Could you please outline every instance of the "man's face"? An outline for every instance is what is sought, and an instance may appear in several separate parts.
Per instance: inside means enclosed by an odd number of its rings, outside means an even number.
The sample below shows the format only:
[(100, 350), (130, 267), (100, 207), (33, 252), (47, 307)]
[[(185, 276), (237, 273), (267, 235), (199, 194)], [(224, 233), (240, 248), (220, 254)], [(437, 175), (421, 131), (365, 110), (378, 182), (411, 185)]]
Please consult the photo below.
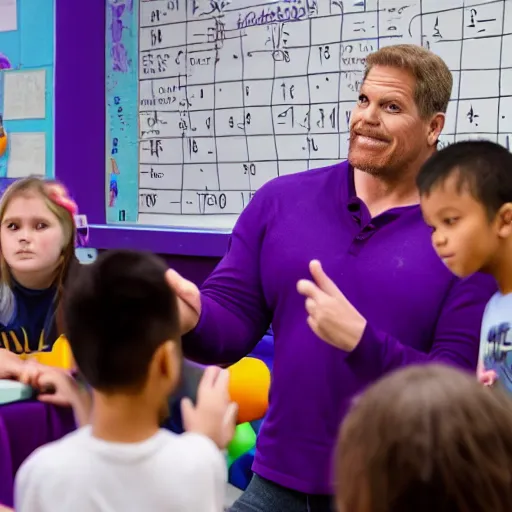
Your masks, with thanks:
[(376, 176), (390, 178), (399, 177), (410, 168), (418, 169), (435, 149), (435, 144), (444, 122), (444, 115), (438, 114), (432, 119), (422, 119), (414, 100), (415, 78), (407, 71), (391, 67), (375, 66), (370, 71), (361, 88), (359, 99), (351, 115), (349, 152), (348, 159), (353, 167)]

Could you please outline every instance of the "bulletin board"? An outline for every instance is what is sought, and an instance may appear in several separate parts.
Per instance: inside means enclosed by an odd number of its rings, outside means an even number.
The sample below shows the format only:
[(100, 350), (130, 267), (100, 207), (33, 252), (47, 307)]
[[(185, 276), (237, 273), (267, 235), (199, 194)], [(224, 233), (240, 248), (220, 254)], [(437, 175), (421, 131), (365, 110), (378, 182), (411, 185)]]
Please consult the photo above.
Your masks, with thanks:
[(0, 113), (2, 117), (3, 137), (6, 137), (6, 149), (0, 156), (0, 181), (4, 187), (12, 180), (31, 175), (54, 177), (54, 51), (55, 5), (54, 0), (0, 0)]

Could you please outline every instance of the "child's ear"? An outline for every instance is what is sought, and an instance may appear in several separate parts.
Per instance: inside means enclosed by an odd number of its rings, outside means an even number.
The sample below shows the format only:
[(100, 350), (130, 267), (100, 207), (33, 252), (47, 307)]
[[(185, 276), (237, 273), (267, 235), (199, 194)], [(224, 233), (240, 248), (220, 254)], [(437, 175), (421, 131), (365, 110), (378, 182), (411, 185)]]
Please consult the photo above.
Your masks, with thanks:
[(498, 212), (497, 217), (498, 227), (498, 235), (502, 238), (509, 238), (512, 234), (512, 203), (505, 203)]
[(178, 383), (180, 375), (181, 363), (181, 353), (176, 342), (171, 341), (166, 341), (158, 350), (159, 354), (160, 370), (161, 374), (172, 386), (176, 386)]

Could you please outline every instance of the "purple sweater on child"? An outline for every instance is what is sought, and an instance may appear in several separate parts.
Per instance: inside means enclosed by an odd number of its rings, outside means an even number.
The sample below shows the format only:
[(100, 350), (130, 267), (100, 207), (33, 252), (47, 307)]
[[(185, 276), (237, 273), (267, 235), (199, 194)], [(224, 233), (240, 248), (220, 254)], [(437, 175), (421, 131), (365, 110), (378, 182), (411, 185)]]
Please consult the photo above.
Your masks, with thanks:
[[(333, 166), (280, 177), (264, 185), (256, 194), (240, 216), (232, 234), (227, 253), (201, 289), (202, 313), (197, 327), (184, 338), (185, 356), (210, 363), (235, 362), (250, 352), (272, 322), (275, 339), (275, 352), (268, 414), (259, 434), (253, 470), (258, 475), (288, 488), (310, 494), (330, 494), (332, 490), (332, 453), (340, 424), (354, 396), (385, 373), (405, 365), (435, 361), (473, 370), (477, 363), (480, 325), (485, 304), (497, 288), (492, 278), (478, 274), (463, 280), (453, 277), (432, 249), (430, 229), (425, 225), (418, 205), (390, 209), (372, 219), (366, 205), (356, 196), (352, 168), (344, 162)], [(307, 325), (304, 298), (295, 290), (298, 279), (310, 277), (307, 264), (313, 259), (320, 260), (326, 273), (368, 321), (359, 346), (350, 354), (319, 340)]]

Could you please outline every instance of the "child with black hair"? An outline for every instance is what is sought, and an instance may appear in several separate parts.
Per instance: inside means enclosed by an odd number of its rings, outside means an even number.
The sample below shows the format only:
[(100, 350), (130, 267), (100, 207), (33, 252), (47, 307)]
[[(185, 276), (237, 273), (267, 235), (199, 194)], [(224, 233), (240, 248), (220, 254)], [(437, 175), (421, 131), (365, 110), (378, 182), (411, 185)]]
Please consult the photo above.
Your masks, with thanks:
[(27, 459), (17, 474), (15, 488), (15, 507), (19, 512), (76, 511), (84, 512), (143, 511), (217, 512), (223, 510), (227, 471), (222, 451), (234, 434), (236, 406), (229, 401), (227, 371), (213, 367), (207, 368), (198, 388), (196, 405), (185, 398), (181, 405), (186, 434), (177, 435), (158, 427), (168, 413), (168, 397), (178, 385), (182, 360), (179, 332), (179, 319), (176, 296), (165, 280), (166, 264), (154, 255), (132, 251), (113, 251), (101, 255), (94, 263), (83, 267), (65, 292), (64, 315), (66, 333), (78, 368), (92, 389), (92, 406), (91, 423), (60, 440), (40, 448)]
[(424, 164), (417, 178), (424, 220), (432, 227), (432, 243), (439, 256), (448, 268), (459, 277), (466, 277), (476, 272), (488, 273), (495, 277), (499, 290), (488, 302), (482, 322), (478, 378), (485, 385), (493, 385), (497, 380), (508, 392), (512, 393), (512, 170), (512, 154), (504, 147), (493, 142), (480, 140), (460, 142), (442, 149)]

